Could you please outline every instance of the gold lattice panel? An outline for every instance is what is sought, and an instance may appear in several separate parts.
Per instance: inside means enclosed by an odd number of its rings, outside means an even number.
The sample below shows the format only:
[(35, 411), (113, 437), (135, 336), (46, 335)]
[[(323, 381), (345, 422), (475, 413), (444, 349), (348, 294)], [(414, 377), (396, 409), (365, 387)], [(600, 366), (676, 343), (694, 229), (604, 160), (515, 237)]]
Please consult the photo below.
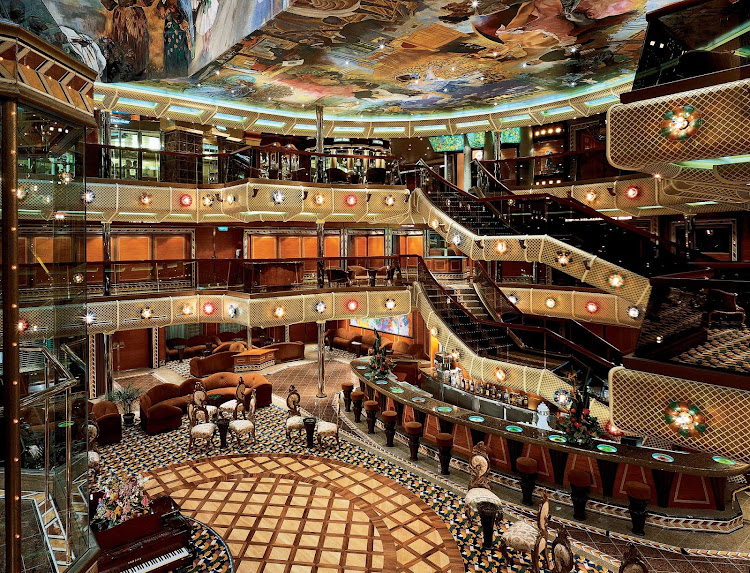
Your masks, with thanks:
[[(709, 87), (611, 107), (608, 112), (607, 133), (607, 149), (610, 163), (621, 169), (640, 170), (645, 166), (728, 156), (745, 155), (750, 147), (750, 132), (746, 128), (750, 112), (750, 80), (742, 80)], [(670, 141), (660, 134), (660, 124), (666, 113), (675, 108), (686, 105), (692, 106), (702, 114), (703, 124), (694, 136), (684, 141)]]
[(432, 573), (457, 573), (465, 571), (463, 561), (451, 534), (440, 517), (413, 493), (393, 480), (366, 469), (326, 459), (278, 454), (217, 457), (150, 471), (147, 489), (150, 496), (169, 494), (180, 505), (184, 513), (210, 526), (226, 541), (238, 571), (252, 570), (260, 562), (265, 563), (266, 570), (293, 571), (315, 570), (321, 573), (372, 571), (394, 572), (425, 571)]
[[(478, 236), (454, 221), (438, 210), (419, 188), (412, 193), (414, 209), (428, 221), (428, 225), (444, 237), (447, 241), (473, 260), (483, 260), (536, 261), (550, 266), (591, 285), (638, 305), (645, 304), (650, 293), (650, 283), (648, 278), (632, 273), (621, 267), (547, 235)], [(563, 266), (558, 263), (558, 251), (570, 251), (569, 264)], [(622, 285), (612, 287), (612, 277), (617, 277), (616, 285), (622, 280)]]
[[(640, 435), (664, 439), (691, 449), (723, 455), (735, 460), (750, 461), (750, 452), (747, 447), (747, 433), (746, 422), (750, 417), (750, 392), (742, 390), (660, 375), (618, 367), (610, 370), (610, 400), (611, 418), (618, 428)], [(683, 400), (696, 405), (706, 416), (707, 431), (703, 434), (695, 437), (684, 438), (670, 429), (664, 419), (664, 410), (671, 402)]]

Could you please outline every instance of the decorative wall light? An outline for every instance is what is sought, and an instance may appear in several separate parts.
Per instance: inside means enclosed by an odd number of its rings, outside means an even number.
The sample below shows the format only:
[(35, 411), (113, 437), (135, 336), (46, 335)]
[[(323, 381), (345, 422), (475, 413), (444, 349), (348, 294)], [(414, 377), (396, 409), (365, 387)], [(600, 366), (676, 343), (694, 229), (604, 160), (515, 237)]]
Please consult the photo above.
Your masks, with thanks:
[(314, 309), (318, 314), (322, 314), (326, 311), (327, 307), (327, 306), (324, 301), (319, 301), (314, 305)]
[(396, 306), (396, 302), (394, 299), (390, 298), (385, 301), (385, 307), (389, 310), (393, 310)]
[(554, 392), (553, 397), (555, 404), (563, 408), (567, 407), (571, 400), (571, 395), (569, 391), (565, 389), (559, 389)]
[(153, 316), (153, 312), (151, 308), (147, 306), (143, 308), (142, 309), (140, 313), (141, 318), (145, 320), (149, 320)]
[(189, 194), (184, 194), (179, 197), (179, 202), (182, 207), (189, 207), (192, 205), (193, 199), (191, 195)]
[(314, 198), (314, 200), (317, 205), (321, 205), (323, 204), (325, 199), (323, 195), (321, 194), (317, 194)]
[(605, 425), (605, 429), (610, 435), (615, 436), (621, 436), (625, 433), (615, 425), (612, 420), (608, 420)]
[(507, 373), (504, 369), (500, 368), (498, 368), (495, 373), (495, 376), (498, 382), (504, 382), (507, 378)]
[(502, 255), (506, 253), (508, 250), (508, 246), (506, 242), (505, 241), (501, 241), (497, 243), (496, 248), (497, 252)]
[(149, 206), (152, 202), (153, 201), (153, 197), (150, 193), (146, 192), (144, 192), (140, 195), (139, 199), (140, 203), (145, 206)]
[(557, 301), (556, 299), (552, 297), (548, 297), (545, 302), (545, 304), (547, 308), (552, 309), (556, 307), (557, 305)]
[(588, 203), (592, 203), (597, 200), (598, 195), (595, 191), (591, 190), (585, 193), (585, 199)]
[(599, 309), (599, 305), (594, 301), (590, 301), (586, 303), (585, 307), (587, 311), (591, 314), (593, 314), (597, 313)]
[(283, 191), (284, 190), (278, 189), (272, 193), (271, 198), (272, 202), (277, 205), (278, 205), (282, 204), (285, 200), (285, 195)]
[(214, 304), (210, 302), (205, 302), (202, 308), (204, 314), (208, 315), (212, 315), (214, 313), (215, 309), (215, 308)]
[(285, 316), (286, 312), (284, 308), (280, 306), (276, 306), (273, 312), (274, 316), (278, 319), (282, 319)]
[(28, 188), (24, 185), (22, 184), (17, 188), (16, 193), (19, 202), (23, 202), (27, 197), (29, 192)]
[(193, 308), (191, 304), (183, 304), (181, 310), (181, 314), (185, 316), (188, 316), (193, 314)]
[(704, 433), (706, 430), (706, 419), (704, 415), (698, 407), (685, 401), (672, 401), (665, 409), (664, 414), (665, 421), (673, 431), (684, 437), (694, 437)]
[(568, 265), (568, 264), (572, 262), (571, 251), (567, 250), (564, 251), (560, 249), (557, 253), (557, 261), (560, 266), (564, 267)]
[(663, 341), (663, 336), (659, 335), (656, 338), (656, 342), (657, 344), (661, 344)]
[(433, 337), (437, 337), (439, 331), (437, 327), (432, 327), (430, 330), (430, 332)]
[(513, 294), (512, 294), (508, 296), (508, 300), (513, 304), (517, 304), (519, 299), (518, 299), (517, 295)]
[(73, 282), (76, 284), (81, 284), (84, 280), (84, 275), (81, 273), (75, 273), (72, 278)]
[(225, 196), (224, 201), (228, 204), (232, 204), (236, 202), (237, 198), (234, 194), (229, 193)]
[(436, 231), (439, 225), (439, 221), (436, 219), (434, 219), (430, 221), (430, 227), (434, 229)]
[(18, 330), (21, 334), (22, 333), (26, 332), (30, 327), (31, 326), (29, 322), (26, 318), (20, 318), (18, 322)]
[(456, 361), (460, 360), (461, 356), (461, 351), (458, 349), (454, 349), (451, 353), (452, 358)]
[(90, 311), (88, 312), (87, 312), (83, 318), (83, 321), (88, 325), (90, 325), (94, 323), (95, 319), (96, 318), (94, 313)]
[(634, 306), (629, 306), (627, 310), (628, 314), (629, 317), (633, 319), (637, 319), (640, 317), (641, 313), (640, 309), (638, 307)]
[(93, 190), (87, 189), (82, 193), (81, 198), (81, 200), (86, 204), (91, 204), (95, 199), (95, 194)]
[(238, 312), (238, 307), (233, 304), (229, 304), (227, 308), (227, 313), (230, 318), (234, 318), (237, 316)]
[(65, 219), (65, 213), (63, 212), (55, 212), (54, 214), (54, 218), (59, 221), (61, 221)]
[(608, 277), (607, 281), (610, 287), (617, 289), (622, 288), (625, 283), (625, 279), (621, 274), (617, 273), (613, 273)]
[(388, 195), (384, 200), (385, 205), (388, 207), (392, 207), (395, 203), (395, 199), (392, 195)]
[(355, 312), (358, 308), (359, 304), (358, 303), (355, 299), (349, 299), (351, 300), (347, 301), (346, 306), (347, 310), (351, 312)]
[(461, 243), (461, 236), (458, 234), (454, 234), (454, 235), (452, 238), (452, 242), (455, 246), (459, 246)]
[(204, 195), (202, 199), (202, 203), (204, 207), (209, 207), (213, 206), (214, 202), (214, 197), (211, 195)]
[(357, 198), (356, 195), (352, 194), (348, 194), (345, 198), (345, 203), (348, 207), (352, 207), (356, 206), (357, 202)]
[(641, 191), (639, 187), (633, 185), (633, 186), (628, 187), (625, 192), (626, 197), (629, 199), (634, 200), (640, 195)]
[(674, 108), (665, 114), (660, 125), (661, 135), (671, 141), (683, 141), (695, 135), (701, 127), (703, 123), (702, 114), (692, 106), (687, 105)]
[(73, 180), (73, 176), (68, 167), (66, 166), (63, 172), (59, 175), (58, 183), (63, 185), (67, 185)]

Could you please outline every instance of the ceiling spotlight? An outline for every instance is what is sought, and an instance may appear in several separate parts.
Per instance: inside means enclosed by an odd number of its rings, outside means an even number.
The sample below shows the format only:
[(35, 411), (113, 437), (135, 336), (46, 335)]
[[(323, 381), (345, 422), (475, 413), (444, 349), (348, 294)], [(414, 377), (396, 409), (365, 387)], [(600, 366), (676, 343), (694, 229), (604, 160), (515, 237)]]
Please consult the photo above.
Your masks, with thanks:
[(191, 304), (186, 304), (182, 305), (181, 311), (182, 315), (187, 316), (193, 314), (193, 308)]
[(321, 194), (317, 194), (314, 198), (314, 200), (317, 205), (321, 205), (323, 204), (325, 199), (323, 195)]
[(556, 307), (557, 303), (556, 299), (552, 297), (548, 297), (545, 302), (545, 304), (548, 309), (552, 309)]
[(182, 207), (190, 207), (192, 204), (193, 200), (191, 195), (189, 194), (184, 194), (179, 197), (179, 202)]
[(389, 195), (385, 198), (384, 202), (387, 207), (392, 207), (395, 203), (395, 198), (392, 196), (394, 195)]
[(355, 299), (351, 299), (346, 303), (346, 307), (348, 311), (353, 312), (357, 310), (359, 305), (357, 301)]
[(657, 344), (661, 344), (663, 341), (663, 336), (660, 335), (656, 337), (656, 342)]
[(149, 193), (145, 192), (140, 195), (139, 200), (142, 205), (147, 206), (151, 204), (153, 200), (153, 196)]
[(512, 294), (508, 296), (508, 300), (513, 304), (517, 304), (519, 299), (518, 299), (517, 295), (513, 294)]
[(629, 186), (625, 193), (626, 197), (632, 200), (636, 199), (640, 194), (640, 188), (636, 186)]
[(208, 315), (212, 315), (214, 313), (215, 309), (215, 308), (214, 304), (210, 302), (206, 302), (202, 307), (204, 314)]
[(276, 318), (280, 319), (284, 317), (286, 313), (284, 308), (280, 306), (276, 306), (273, 312), (273, 313)]
[(496, 248), (497, 252), (502, 255), (503, 254), (505, 254), (508, 250), (508, 246), (506, 242), (505, 241), (501, 241), (497, 243)]
[(345, 197), (345, 202), (348, 207), (354, 207), (357, 203), (357, 199), (356, 195), (352, 194), (350, 194)]
[(271, 198), (272, 202), (277, 205), (278, 205), (282, 204), (285, 200), (285, 195), (283, 191), (284, 190), (278, 189), (272, 193)]
[(495, 373), (495, 375), (496, 379), (500, 382), (504, 382), (507, 378), (507, 374), (505, 370), (501, 368), (498, 368)]
[(609, 276), (607, 280), (609, 285), (613, 288), (618, 289), (623, 287), (625, 282), (624, 277), (618, 273), (614, 273)]
[(153, 317), (153, 313), (152, 309), (148, 306), (147, 306), (143, 308), (142, 309), (140, 313), (142, 319), (147, 320)]
[(591, 314), (595, 314), (599, 309), (599, 305), (594, 301), (590, 301), (588, 302), (587, 302), (585, 307), (587, 311)]
[(592, 203), (596, 200), (598, 196), (596, 192), (592, 190), (590, 190), (585, 194), (585, 198), (587, 202)]
[(396, 301), (394, 299), (390, 298), (385, 301), (385, 306), (388, 310), (392, 310), (394, 309), (396, 305)]
[(81, 196), (82, 201), (87, 204), (89, 204), (93, 202), (95, 198), (95, 194), (94, 191), (86, 189), (84, 192)]
[(635, 306), (629, 306), (627, 310), (628, 314), (629, 317), (633, 319), (638, 319), (640, 316), (641, 312), (639, 308)]

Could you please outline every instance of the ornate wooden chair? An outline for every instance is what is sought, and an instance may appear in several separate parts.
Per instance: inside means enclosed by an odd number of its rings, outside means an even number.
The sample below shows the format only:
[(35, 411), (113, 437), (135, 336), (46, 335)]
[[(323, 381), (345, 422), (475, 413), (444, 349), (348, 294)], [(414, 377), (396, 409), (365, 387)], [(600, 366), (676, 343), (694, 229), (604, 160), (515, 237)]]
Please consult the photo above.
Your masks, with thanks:
[(299, 394), (294, 385), (289, 386), (289, 392), (287, 397), (288, 417), (286, 421), (286, 436), (289, 441), (291, 438), (291, 431), (296, 430), (300, 435), (304, 427), (304, 420), (299, 409), (299, 404), (301, 399)]
[(237, 420), (240, 416), (245, 418), (245, 409), (244, 404), (246, 389), (242, 376), (240, 377), (235, 394), (235, 398), (223, 403), (219, 407), (220, 413), (231, 416), (233, 420)]
[(473, 514), (477, 513), (479, 503), (486, 502), (497, 506), (498, 510), (497, 522), (502, 519), (502, 503), (499, 497), (490, 490), (490, 482), (489, 478), (490, 470), (490, 464), (485, 445), (481, 441), (474, 446), (469, 462), (470, 468), (470, 476), (467, 493), (465, 497), (465, 514), (470, 524), (473, 524)]
[(650, 573), (645, 563), (639, 554), (634, 544), (629, 543), (625, 551), (622, 556), (620, 568), (618, 569), (618, 573)]
[(97, 443), (100, 433), (99, 427), (95, 420), (89, 419), (86, 429), (86, 436), (88, 447), (88, 468), (93, 470), (94, 476), (96, 476), (100, 470), (101, 458), (98, 450)]
[(575, 567), (574, 555), (569, 538), (567, 529), (563, 525), (558, 533), (557, 538), (552, 542), (551, 551), (553, 560), (552, 573), (571, 573)]
[(544, 558), (545, 568), (549, 569), (549, 561), (547, 549), (548, 544), (549, 502), (546, 492), (544, 492), (537, 512), (537, 522), (536, 527), (524, 521), (518, 521), (512, 524), (503, 534), (501, 538), (501, 552), (506, 562), (511, 563), (508, 547), (531, 554), (532, 561), (531, 566), (532, 573), (540, 573), (539, 565), (540, 557)]
[[(251, 436), (253, 441), (256, 442), (255, 431), (255, 415), (257, 398), (256, 395), (256, 389), (253, 389), (251, 395), (248, 408), (246, 412), (242, 401), (239, 401), (234, 411), (234, 419), (229, 422), (229, 430), (235, 437), (238, 447), (240, 444), (240, 437), (246, 435)], [(245, 383), (239, 382), (237, 396), (244, 396)], [(238, 417), (241, 412), (242, 418)], [(242, 392), (240, 395), (240, 388), (242, 388)]]
[(188, 405), (188, 416), (190, 427), (190, 435), (188, 449), (190, 450), (195, 442), (199, 440), (205, 441), (206, 448), (213, 445), (213, 438), (218, 428), (215, 424), (210, 421), (212, 416), (209, 412), (210, 407), (215, 413), (217, 408), (206, 405), (207, 394), (201, 383), (196, 383), (195, 389), (193, 393), (192, 400)]
[(734, 317), (738, 319), (738, 327), (744, 325), (745, 321), (745, 312), (743, 308), (737, 305), (738, 294), (718, 289), (711, 289), (708, 294), (707, 307), (708, 312), (707, 315), (708, 319), (707, 328), (711, 330), (712, 322), (717, 319), (722, 320), (730, 317)]
[(216, 415), (218, 411), (217, 407), (207, 403), (208, 396), (204, 386), (200, 381), (197, 381), (194, 387), (193, 395), (191, 399), (192, 402), (202, 405), (206, 411), (209, 419), (213, 419)]
[(335, 393), (332, 405), (335, 415), (336, 423), (319, 420), (317, 424), (317, 437), (318, 443), (322, 448), (322, 438), (329, 437), (335, 438), (337, 448), (339, 444), (340, 398), (341, 400), (340, 393)]

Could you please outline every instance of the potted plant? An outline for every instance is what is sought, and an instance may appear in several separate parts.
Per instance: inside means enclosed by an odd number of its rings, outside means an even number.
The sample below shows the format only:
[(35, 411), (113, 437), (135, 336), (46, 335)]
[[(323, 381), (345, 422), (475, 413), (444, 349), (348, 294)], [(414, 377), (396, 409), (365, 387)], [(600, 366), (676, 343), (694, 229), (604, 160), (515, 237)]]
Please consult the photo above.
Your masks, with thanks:
[(590, 399), (587, 383), (577, 384), (577, 374), (573, 373), (569, 378), (574, 387), (574, 395), (569, 401), (567, 410), (568, 416), (558, 415), (557, 425), (568, 438), (570, 442), (582, 446), (590, 446), (594, 439), (603, 435), (597, 419), (589, 413)]
[(108, 394), (107, 398), (121, 405), (123, 410), (123, 422), (125, 426), (132, 426), (134, 423), (134, 419), (135, 415), (132, 411), (133, 405), (139, 398), (142, 392), (140, 389), (130, 384), (121, 387), (120, 389), (114, 390)]
[(392, 368), (392, 361), (387, 355), (386, 349), (382, 344), (380, 333), (376, 330), (375, 334), (376, 338), (372, 350), (372, 354), (370, 358), (369, 368), (370, 376), (374, 379), (386, 379), (391, 372)]

